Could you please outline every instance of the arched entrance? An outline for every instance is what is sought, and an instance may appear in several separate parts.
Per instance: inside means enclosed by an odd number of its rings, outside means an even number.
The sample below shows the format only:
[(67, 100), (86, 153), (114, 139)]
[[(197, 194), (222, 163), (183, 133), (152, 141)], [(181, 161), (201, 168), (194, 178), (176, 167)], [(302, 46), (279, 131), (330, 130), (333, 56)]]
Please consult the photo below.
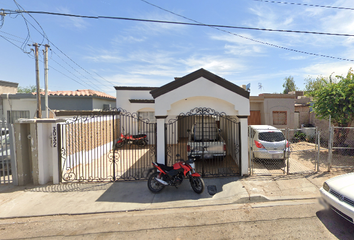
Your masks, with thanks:
[(174, 164), (177, 160), (176, 154), (179, 154), (181, 159), (186, 159), (190, 156), (196, 157), (196, 171), (200, 173), (205, 177), (224, 176), (233, 176), (241, 174), (240, 138), (240, 125), (237, 117), (229, 116), (222, 112), (219, 112), (213, 109), (205, 107), (196, 107), (188, 112), (180, 114), (175, 119), (169, 119), (165, 126), (165, 153), (166, 164), (170, 166)]

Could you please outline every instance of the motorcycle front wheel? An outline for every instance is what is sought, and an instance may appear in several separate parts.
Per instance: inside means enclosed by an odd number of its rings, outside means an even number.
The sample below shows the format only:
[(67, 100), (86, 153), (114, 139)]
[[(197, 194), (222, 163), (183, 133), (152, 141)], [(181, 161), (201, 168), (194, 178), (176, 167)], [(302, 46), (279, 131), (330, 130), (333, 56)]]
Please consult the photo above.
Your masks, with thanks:
[(204, 190), (205, 186), (203, 179), (200, 177), (195, 177), (191, 176), (190, 179), (190, 183), (192, 188), (197, 194), (201, 194)]
[(152, 173), (150, 176), (149, 176), (147, 184), (150, 191), (154, 193), (157, 193), (163, 190), (165, 186), (156, 180), (156, 179), (159, 175), (159, 173), (157, 172)]
[(139, 147), (143, 147), (147, 145), (145, 144), (147, 144), (145, 140), (139, 140), (138, 139), (137, 144)]
[(125, 143), (125, 141), (123, 140), (119, 141), (121, 142), (117, 141), (117, 142), (115, 146), (117, 147), (115, 148), (119, 148), (122, 147)]

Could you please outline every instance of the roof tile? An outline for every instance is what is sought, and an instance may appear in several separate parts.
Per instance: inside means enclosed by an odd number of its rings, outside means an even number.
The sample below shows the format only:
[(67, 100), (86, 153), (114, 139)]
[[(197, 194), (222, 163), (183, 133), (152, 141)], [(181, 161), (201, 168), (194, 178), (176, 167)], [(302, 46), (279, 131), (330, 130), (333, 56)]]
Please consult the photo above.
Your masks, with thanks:
[[(105, 93), (98, 91), (87, 89), (85, 90), (67, 91), (48, 91), (48, 95), (51, 96), (94, 96), (108, 98), (112, 99), (116, 99), (116, 97), (114, 97)], [(46, 93), (44, 92), (40, 92), (41, 95), (43, 95)], [(36, 91), (31, 94), (36, 95)]]

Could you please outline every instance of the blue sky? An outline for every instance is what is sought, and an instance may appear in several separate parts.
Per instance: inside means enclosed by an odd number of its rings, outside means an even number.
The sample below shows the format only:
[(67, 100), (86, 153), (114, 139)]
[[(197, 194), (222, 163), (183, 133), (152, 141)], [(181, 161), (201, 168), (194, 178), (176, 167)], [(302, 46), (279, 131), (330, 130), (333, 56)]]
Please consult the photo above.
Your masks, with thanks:
[[(51, 49), (49, 53), (49, 89), (53, 91), (62, 90), (93, 89), (115, 96), (114, 86), (147, 86), (158, 87), (201, 68), (208, 70), (238, 85), (251, 83), (251, 94), (283, 92), (284, 77), (292, 76), (301, 91), (304, 87), (304, 79), (311, 77), (335, 75), (345, 75), (354, 62), (336, 59), (341, 58), (354, 60), (354, 37), (349, 37), (233, 29), (223, 28), (223, 31), (208, 27), (204, 27), (103, 19), (88, 19), (38, 14), (6, 15), (0, 30), (0, 80), (20, 83), (22, 87), (35, 85), (35, 62), (32, 53), (23, 53), (34, 48), (26, 45), (36, 42), (44, 44), (49, 43), (40, 33), (42, 28), (50, 41)], [(49, 1), (37, 0), (16, 0), (24, 9), (30, 11), (43, 11), (95, 16), (108, 16), (186, 22), (190, 21), (177, 15), (186, 17), (202, 23), (244, 27), (354, 34), (354, 11), (248, 0), (201, 1), (197, 0), (118, 0), (114, 1), (80, 0), (53, 0)], [(353, 2), (348, 0), (333, 1), (319, 0), (292, 0), (293, 3), (314, 4), (339, 7), (354, 7)], [(0, 0), (0, 9), (18, 10), (15, 2), (11, 0)], [(270, 44), (289, 49), (335, 57), (329, 58), (305, 54), (270, 46)], [(43, 62), (40, 62), (41, 87), (44, 87)], [(175, 15), (151, 5), (153, 4), (177, 14)]]

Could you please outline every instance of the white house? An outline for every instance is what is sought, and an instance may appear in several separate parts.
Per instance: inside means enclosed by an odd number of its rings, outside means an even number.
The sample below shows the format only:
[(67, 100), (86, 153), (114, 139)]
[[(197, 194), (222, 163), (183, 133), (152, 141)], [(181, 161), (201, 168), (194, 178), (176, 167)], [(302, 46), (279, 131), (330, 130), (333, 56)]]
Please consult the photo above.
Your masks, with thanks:
[[(237, 123), (239, 127), (235, 128), (237, 132), (237, 139), (230, 140), (237, 146), (238, 159), (234, 159), (239, 169), (240, 175), (248, 175), (248, 162), (247, 132), (248, 126), (247, 119), (250, 114), (249, 92), (242, 88), (204, 69), (200, 69), (180, 78), (175, 78), (175, 80), (159, 88), (153, 87), (125, 87), (119, 86), (115, 87), (116, 91), (116, 104), (117, 108), (121, 108), (131, 113), (136, 113), (143, 118), (147, 118), (152, 122), (157, 122), (157, 161), (165, 164), (166, 148), (165, 124), (169, 122), (173, 119), (177, 119), (184, 114), (199, 114), (201, 113), (190, 113), (194, 109), (205, 109), (215, 115), (232, 119)], [(223, 129), (225, 136), (231, 129), (230, 127)]]

